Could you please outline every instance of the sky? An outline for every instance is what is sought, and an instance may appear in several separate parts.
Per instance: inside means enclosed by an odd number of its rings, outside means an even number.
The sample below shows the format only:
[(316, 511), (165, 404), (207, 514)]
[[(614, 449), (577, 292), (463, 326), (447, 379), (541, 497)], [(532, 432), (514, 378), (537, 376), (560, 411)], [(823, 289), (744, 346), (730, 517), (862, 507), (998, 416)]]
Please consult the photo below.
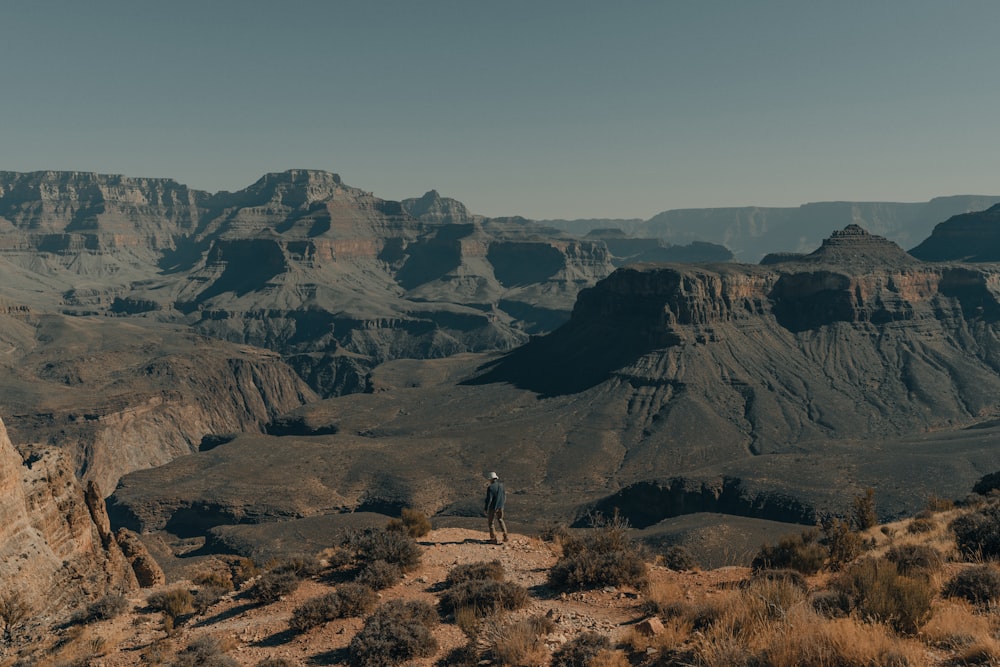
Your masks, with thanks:
[(521, 215), (530, 218), (647, 218), (666, 209), (752, 205), (789, 207), (816, 200), (919, 201), (950, 194), (1000, 194), (1000, 47), (1000, 2), (993, 0), (644, 0), (618, 2), (582, 0), (284, 0), (87, 0), (0, 0), (0, 171), (70, 170), (169, 178), (208, 192), (242, 189), (266, 173), (304, 167), (339, 173), (345, 183), (396, 201), (434, 189), (486, 216)]

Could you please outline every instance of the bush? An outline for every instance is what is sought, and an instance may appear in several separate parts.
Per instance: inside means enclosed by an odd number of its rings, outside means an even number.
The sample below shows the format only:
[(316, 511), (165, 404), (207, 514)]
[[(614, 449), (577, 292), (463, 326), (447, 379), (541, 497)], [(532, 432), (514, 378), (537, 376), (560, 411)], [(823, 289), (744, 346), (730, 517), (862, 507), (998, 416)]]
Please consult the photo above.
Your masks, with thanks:
[(938, 525), (937, 521), (929, 517), (917, 517), (910, 521), (907, 527), (907, 532), (911, 534), (918, 534), (931, 532), (935, 530)]
[(562, 543), (563, 554), (551, 570), (549, 576), (550, 583), (557, 587), (587, 588), (611, 585), (616, 586), (626, 585), (641, 588), (647, 584), (647, 567), (642, 555), (642, 549), (627, 536), (628, 522), (616, 516), (608, 521), (598, 517), (593, 528), (582, 536), (574, 535), (566, 538)]
[(956, 574), (945, 584), (943, 592), (944, 596), (962, 598), (974, 604), (987, 604), (1000, 599), (1000, 575), (995, 568), (985, 564), (971, 566)]
[(193, 604), (195, 611), (199, 614), (204, 614), (210, 607), (221, 599), (231, 589), (219, 588), (211, 586), (203, 586), (196, 591), (193, 595)]
[(972, 559), (983, 558), (994, 558), (1000, 555), (1000, 505), (992, 504), (975, 511), (962, 515), (953, 520), (949, 526), (956, 536), (956, 543), (960, 552), (967, 557)]
[(822, 542), (828, 549), (831, 568), (838, 569), (857, 558), (861, 553), (864, 547), (864, 541), (860, 534), (852, 530), (847, 522), (838, 518), (834, 518), (824, 523), (823, 530), (823, 538)]
[(873, 527), (878, 524), (878, 519), (875, 504), (875, 489), (870, 487), (853, 499), (852, 508), (852, 523), (858, 531), (863, 531)]
[(299, 632), (303, 632), (334, 619), (360, 616), (369, 612), (375, 605), (377, 598), (375, 592), (370, 588), (364, 585), (347, 583), (341, 586), (336, 590), (324, 595), (308, 600), (294, 609), (290, 623), (290, 627)]
[(453, 649), (441, 658), (434, 664), (438, 667), (477, 667), (480, 663), (480, 652), (475, 642), (470, 642)]
[(296, 667), (296, 663), (284, 658), (278, 657), (272, 657), (263, 659), (255, 664), (254, 667)]
[(865, 559), (849, 567), (835, 584), (835, 589), (842, 593), (849, 602), (850, 607), (864, 619), (888, 623), (899, 632), (911, 634), (916, 632), (920, 625), (930, 614), (934, 592), (928, 580), (899, 575), (895, 563), (882, 559)]
[(994, 490), (1000, 489), (1000, 471), (989, 473), (980, 478), (973, 487), (972, 491), (973, 493), (985, 496), (990, 494)]
[(380, 667), (399, 664), (417, 658), (428, 657), (436, 651), (438, 645), (431, 631), (437, 620), (436, 613), (431, 605), (422, 601), (409, 601), (393, 600), (383, 605), (370, 616), (363, 627), (349, 643), (349, 662), (354, 667)]
[(524, 587), (512, 582), (497, 581), (490, 579), (464, 581), (448, 589), (440, 598), (440, 608), (444, 614), (453, 613), (459, 608), (466, 607), (474, 610), (477, 617), (485, 616), (496, 612), (514, 610), (524, 607), (528, 601), (528, 592)]
[(446, 587), (452, 587), (465, 581), (490, 579), (496, 581), (503, 581), (505, 576), (504, 568), (502, 564), (498, 559), (491, 561), (482, 561), (458, 565), (449, 570), (445, 582)]
[(265, 573), (259, 577), (248, 592), (249, 597), (258, 603), (269, 603), (277, 601), (283, 596), (291, 595), (298, 587), (301, 579), (292, 571), (277, 571), (273, 570)]
[(944, 562), (942, 555), (938, 550), (928, 545), (909, 544), (893, 546), (887, 551), (886, 558), (895, 564), (900, 574), (908, 575), (921, 573), (929, 574), (940, 570)]
[(194, 600), (192, 593), (186, 588), (179, 587), (163, 591), (156, 592), (147, 597), (147, 605), (154, 611), (161, 612), (165, 618), (169, 620), (171, 629), (176, 621), (186, 614), (192, 613)]
[(282, 560), (269, 569), (278, 574), (290, 572), (300, 579), (314, 576), (320, 573), (321, 567), (317, 558), (313, 556), (302, 554), (290, 556)]
[(494, 664), (531, 667), (544, 663), (544, 651), (540, 638), (554, 629), (554, 624), (543, 617), (534, 616), (498, 626), (490, 625), (486, 635), (488, 653)]
[(230, 572), (231, 578), (234, 588), (238, 588), (248, 581), (258, 576), (260, 571), (256, 564), (250, 558), (244, 557), (237, 557), (234, 561), (230, 563)]
[(420, 511), (407, 508), (402, 508), (400, 519), (391, 519), (386, 527), (390, 530), (404, 532), (413, 538), (417, 538), (422, 537), (428, 534), (432, 528), (432, 524), (426, 515)]
[(742, 587), (747, 588), (752, 584), (764, 581), (785, 583), (791, 586), (799, 589), (803, 592), (807, 591), (809, 587), (805, 578), (799, 571), (791, 569), (775, 569), (771, 570), (761, 570), (753, 573), (751, 577), (743, 582)]
[(697, 569), (698, 565), (695, 559), (685, 547), (677, 545), (671, 545), (664, 548), (660, 554), (664, 566), (676, 571), (685, 571)]
[(843, 591), (837, 590), (824, 590), (816, 593), (810, 599), (811, 605), (814, 611), (821, 616), (828, 619), (841, 618), (846, 617), (850, 612), (851, 606), (851, 602)]
[(363, 564), (378, 561), (383, 561), (397, 565), (403, 572), (415, 569), (420, 564), (421, 550), (412, 537), (405, 533), (383, 528), (370, 528), (365, 530), (354, 532), (348, 535), (346, 545), (354, 551), (356, 560)]
[(191, 642), (187, 648), (180, 652), (172, 663), (170, 667), (239, 667), (239, 662), (226, 655), (223, 645), (217, 638), (206, 635)]
[(225, 573), (214, 571), (207, 571), (198, 574), (193, 579), (193, 583), (199, 586), (209, 587), (221, 590), (225, 592), (232, 591), (234, 587), (232, 575), (229, 572)]
[(822, 568), (828, 555), (828, 549), (819, 542), (819, 532), (813, 528), (797, 534), (788, 535), (780, 538), (777, 544), (772, 546), (763, 545), (752, 561), (751, 567), (755, 571), (765, 569), (793, 569), (804, 574), (814, 574)]
[(378, 560), (365, 564), (359, 572), (355, 579), (357, 583), (365, 585), (375, 590), (382, 590), (390, 587), (399, 582), (402, 578), (402, 571), (398, 565), (381, 560)]
[(551, 667), (587, 667), (600, 652), (611, 648), (611, 643), (607, 636), (591, 631), (586, 631), (578, 635), (568, 642), (562, 645), (553, 655)]
[(118, 592), (117, 594), (108, 594), (91, 603), (87, 608), (84, 617), (80, 620), (84, 622), (104, 620), (109, 620), (118, 617), (127, 610), (129, 605), (127, 598)]

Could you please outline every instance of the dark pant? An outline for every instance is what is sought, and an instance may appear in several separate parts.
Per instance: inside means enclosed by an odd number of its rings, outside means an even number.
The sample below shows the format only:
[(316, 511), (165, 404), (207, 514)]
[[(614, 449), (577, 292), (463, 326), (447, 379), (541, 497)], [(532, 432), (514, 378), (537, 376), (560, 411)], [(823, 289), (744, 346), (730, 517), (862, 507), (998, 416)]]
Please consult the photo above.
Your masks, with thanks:
[(494, 521), (498, 524), (505, 540), (507, 539), (508, 535), (507, 529), (503, 518), (504, 514), (503, 508), (497, 509), (489, 509), (487, 515), (490, 538), (496, 540), (496, 534), (494, 528)]

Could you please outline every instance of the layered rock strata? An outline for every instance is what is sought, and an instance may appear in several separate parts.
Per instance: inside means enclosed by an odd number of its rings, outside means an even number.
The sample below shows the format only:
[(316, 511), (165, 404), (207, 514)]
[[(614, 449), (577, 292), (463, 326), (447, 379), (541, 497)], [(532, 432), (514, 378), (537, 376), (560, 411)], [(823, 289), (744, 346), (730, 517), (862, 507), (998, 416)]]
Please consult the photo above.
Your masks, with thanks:
[(59, 615), (74, 607), (105, 594), (130, 592), (137, 586), (135, 575), (111, 533), (103, 499), (95, 488), (85, 490), (79, 485), (65, 456), (54, 449), (23, 461), (8, 437), (4, 424), (0, 421), (0, 598), (20, 601), (28, 612), (28, 620)]

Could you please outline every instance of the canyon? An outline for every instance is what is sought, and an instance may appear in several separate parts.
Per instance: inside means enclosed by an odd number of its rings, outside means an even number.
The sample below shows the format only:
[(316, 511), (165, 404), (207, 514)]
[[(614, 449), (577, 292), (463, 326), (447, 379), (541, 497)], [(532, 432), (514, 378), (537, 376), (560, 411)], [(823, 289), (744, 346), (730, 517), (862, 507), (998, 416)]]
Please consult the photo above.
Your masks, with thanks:
[[(883, 520), (912, 514), (932, 497), (961, 498), (982, 475), (1000, 469), (995, 440), (1000, 424), (1000, 274), (988, 249), (997, 208), (969, 213), (978, 198), (945, 198), (919, 210), (941, 223), (911, 252), (853, 223), (829, 227), (815, 251), (776, 246), (757, 265), (735, 263), (712, 224), (675, 232), (642, 239), (595, 223), (580, 237), (521, 218), (488, 219), (433, 191), (414, 199), (385, 201), (326, 172), (295, 170), (266, 176), (240, 192), (205, 193), (171, 181), (73, 172), (0, 173), (0, 402), (10, 441), (0, 441), (11, 502), (4, 511), (22, 541), (10, 538), (11, 564), (48, 549), (30, 580), (64, 581), (53, 563), (78, 559), (85, 577), (52, 598), (51, 610), (156, 576), (120, 552), (146, 547), (169, 577), (181, 576), (209, 554), (236, 554), (262, 559), (318, 550), (341, 531), (405, 507), (421, 509), (441, 525), (479, 527), (483, 473), (497, 469), (509, 482), (512, 526), (531, 533), (557, 522), (583, 526), (594, 513), (621, 513), (645, 538), (699, 547), (710, 530), (740, 533), (744, 542), (844, 513), (855, 495), (874, 486)], [(903, 212), (841, 205), (811, 209), (818, 224), (875, 211), (905, 227)], [(71, 527), (72, 540), (56, 534), (56, 516)], [(44, 613), (46, 588), (31, 602)], [(5, 572), (0, 592), (13, 591)]]

